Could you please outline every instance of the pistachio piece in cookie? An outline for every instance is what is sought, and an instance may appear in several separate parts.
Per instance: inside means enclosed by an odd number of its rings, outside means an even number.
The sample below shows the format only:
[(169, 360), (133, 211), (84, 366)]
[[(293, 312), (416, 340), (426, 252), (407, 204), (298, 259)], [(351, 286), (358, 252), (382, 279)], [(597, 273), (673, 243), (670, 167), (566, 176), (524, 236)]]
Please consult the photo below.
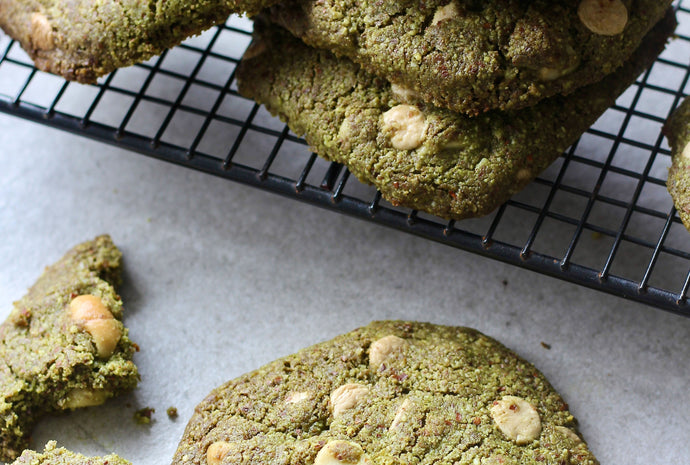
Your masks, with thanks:
[(513, 396), (504, 396), (501, 400), (494, 402), (490, 410), (491, 415), (494, 421), (504, 435), (519, 445), (527, 444), (537, 438), (538, 438), (541, 432), (541, 421), (538, 413), (535, 407), (527, 401), (519, 397)]
[(578, 15), (583, 24), (592, 32), (596, 34), (610, 36), (617, 35), (623, 32), (628, 22), (628, 13), (627, 9), (621, 0), (581, 0), (578, 9)]

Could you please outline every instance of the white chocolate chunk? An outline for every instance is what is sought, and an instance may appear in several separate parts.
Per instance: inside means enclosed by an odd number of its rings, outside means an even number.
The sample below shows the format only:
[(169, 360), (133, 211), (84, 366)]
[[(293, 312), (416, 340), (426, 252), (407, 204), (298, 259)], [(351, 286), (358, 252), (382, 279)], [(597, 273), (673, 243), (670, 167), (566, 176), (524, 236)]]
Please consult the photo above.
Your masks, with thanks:
[(357, 444), (352, 442), (341, 440), (335, 440), (327, 443), (317, 454), (313, 465), (373, 465), (373, 463), (368, 457), (361, 447)]
[(411, 150), (420, 146), (424, 140), (427, 124), (424, 114), (416, 106), (405, 104), (401, 104), (390, 109), (383, 114), (383, 131), (387, 133), (392, 133), (391, 142), (394, 148), (401, 150)]
[(77, 388), (69, 392), (64, 399), (59, 402), (60, 407), (63, 409), (72, 409), (99, 405), (103, 404), (108, 397), (108, 393), (102, 390), (85, 389)]
[(391, 86), (391, 91), (396, 98), (401, 102), (405, 103), (409, 103), (414, 102), (419, 100), (419, 95), (413, 90), (407, 87), (398, 84), (392, 83)]
[(294, 404), (310, 398), (311, 397), (311, 393), (307, 391), (302, 391), (300, 392), (292, 392), (287, 395), (285, 399), (285, 402), (289, 404)]
[(393, 420), (388, 430), (392, 430), (396, 428), (401, 424), (406, 421), (408, 416), (409, 410), (413, 407), (413, 403), (409, 398), (405, 398), (399, 407)]
[(539, 415), (535, 407), (524, 399), (514, 396), (505, 396), (500, 400), (495, 402), (490, 411), (492, 417), (500, 430), (510, 439), (520, 446), (528, 443), (539, 437), (541, 430), (541, 423)]
[(394, 352), (402, 349), (408, 344), (405, 340), (399, 337), (392, 335), (388, 335), (373, 342), (370, 347), (369, 352), (369, 358), (370, 366), (376, 367), (382, 364), (385, 359)]
[(578, 7), (578, 15), (583, 24), (592, 32), (596, 34), (610, 36), (620, 34), (626, 27), (628, 20), (628, 13), (627, 9), (621, 0), (582, 0)]
[(70, 318), (81, 328), (88, 332), (92, 337), (99, 357), (106, 358), (112, 355), (122, 335), (122, 331), (120, 323), (115, 319), (110, 311), (99, 297), (92, 295), (81, 295), (74, 298), (69, 305)]
[(333, 416), (337, 417), (347, 410), (355, 407), (366, 397), (369, 392), (369, 388), (365, 385), (353, 383), (349, 383), (341, 386), (331, 393), (330, 400)]
[(31, 28), (30, 34), (32, 43), (35, 48), (45, 50), (51, 50), (55, 47), (54, 40), (54, 34), (51, 26), (46, 16), (37, 12), (32, 14), (30, 22)]
[(452, 0), (450, 3), (437, 9), (432, 19), (431, 24), (433, 26), (437, 25), (439, 22), (459, 16), (459, 11), (457, 5)]
[(578, 444), (582, 443), (581, 439), (574, 431), (569, 428), (562, 426), (556, 426), (554, 429), (563, 436)]
[(216, 441), (209, 446), (207, 450), (206, 456), (206, 460), (208, 465), (219, 465), (227, 455), (233, 447), (231, 443), (224, 441)]

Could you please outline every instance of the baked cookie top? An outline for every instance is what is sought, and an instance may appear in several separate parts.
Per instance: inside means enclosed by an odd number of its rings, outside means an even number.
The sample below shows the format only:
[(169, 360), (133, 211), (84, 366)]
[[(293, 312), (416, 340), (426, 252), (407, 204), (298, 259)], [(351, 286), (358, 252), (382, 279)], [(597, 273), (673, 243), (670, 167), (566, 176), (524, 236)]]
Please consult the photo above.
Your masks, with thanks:
[(108, 236), (102, 236), (76, 246), (56, 263), (46, 268), (42, 275), (23, 298), (16, 302), (9, 316), (0, 326), (0, 460), (8, 461), (15, 458), (27, 447), (31, 430), (38, 417), (46, 413), (101, 404), (108, 398), (134, 388), (138, 381), (137, 369), (131, 359), (135, 349), (122, 322), (122, 302), (112, 286), (120, 280), (121, 254)]
[(131, 465), (131, 463), (114, 454), (110, 454), (103, 457), (89, 457), (76, 453), (70, 451), (62, 447), (58, 448), (55, 441), (51, 441), (46, 444), (43, 452), (38, 452), (30, 450), (26, 450), (10, 465)]
[(347, 56), (368, 70), (407, 90), (416, 99), (456, 111), (473, 115), (492, 109), (516, 109), (530, 106), (548, 96), (571, 93), (579, 87), (598, 81), (621, 66), (639, 45), (643, 37), (671, 5), (671, 0), (587, 0), (569, 1), (539, 0), (450, 0), (365, 2), (346, 0), (289, 0), (275, 5), (267, 11), (271, 20), (283, 26), (312, 46), (331, 50), (337, 55)]
[(259, 20), (255, 24), (255, 38), (238, 68), (237, 74), (239, 90), (243, 95), (265, 105), (271, 113), (279, 115), (297, 135), (303, 135), (314, 151), (326, 159), (343, 163), (360, 181), (375, 185), (386, 199), (394, 204), (421, 210), (447, 219), (458, 219), (488, 214), (521, 189), (551, 163), (589, 127), (657, 56), (676, 24), (671, 12), (651, 33), (649, 37), (625, 65), (598, 83), (583, 87), (568, 96), (554, 96), (526, 109), (509, 112), (491, 111), (473, 118), (409, 100), (406, 92), (367, 72), (346, 58), (338, 59), (329, 52), (308, 47), (276, 26)]
[(262, 464), (267, 465), (363, 465), (435, 463), (440, 464), (536, 464), (545, 463), (594, 464), (598, 463), (577, 432), (576, 423), (567, 405), (538, 370), (496, 341), (472, 329), (402, 321), (380, 321), (300, 351), (231, 381), (211, 392), (196, 408), (174, 457), (174, 465)]
[(664, 127), (664, 132), (670, 143), (672, 154), (672, 163), (668, 173), (667, 188), (672, 198), (677, 211), (686, 229), (690, 230), (690, 100), (686, 99), (673, 113)]
[(121, 0), (0, 0), (0, 26), (8, 35), (17, 40), (41, 70), (61, 75), (67, 79), (92, 84), (98, 77), (157, 55), (188, 38), (224, 21), (233, 13), (253, 14), (272, 4), (276, 0), (171, 0), (159, 1)]

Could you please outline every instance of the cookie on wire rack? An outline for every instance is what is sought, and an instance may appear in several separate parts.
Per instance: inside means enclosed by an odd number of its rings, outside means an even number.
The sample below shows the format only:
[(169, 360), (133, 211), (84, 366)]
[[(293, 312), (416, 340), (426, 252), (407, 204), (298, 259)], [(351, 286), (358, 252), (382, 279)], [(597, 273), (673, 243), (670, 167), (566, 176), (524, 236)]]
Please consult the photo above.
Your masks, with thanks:
[(138, 371), (131, 358), (137, 347), (128, 337), (128, 332), (122, 323), (122, 303), (113, 286), (120, 282), (121, 254), (108, 236), (99, 236), (93, 240), (78, 245), (65, 254), (59, 261), (48, 267), (24, 297), (16, 302), (9, 316), (0, 326), (0, 460), (7, 461), (16, 458), (28, 445), (32, 428), (40, 416), (49, 413), (102, 404), (109, 398), (134, 389), (139, 381)]
[(627, 63), (598, 83), (583, 87), (568, 96), (554, 96), (526, 109), (510, 112), (491, 111), (473, 118), (427, 105), (406, 103), (389, 83), (367, 72), (348, 59), (336, 57), (329, 52), (308, 47), (277, 26), (260, 20), (255, 21), (255, 38), (237, 69), (239, 93), (264, 105), (272, 114), (280, 116), (296, 134), (303, 135), (314, 151), (325, 159), (342, 163), (362, 182), (376, 186), (384, 198), (394, 204), (424, 211), (446, 219), (460, 219), (488, 214), (525, 186), (550, 164), (588, 128), (659, 54), (676, 25), (673, 12), (669, 10), (665, 19), (656, 26)]
[(151, 1), (129, 0), (0, 0), (0, 27), (11, 37), (17, 40), (33, 60), (37, 68), (83, 83), (94, 83), (98, 77), (157, 55), (190, 37), (223, 22), (233, 13), (255, 13), (276, 0), (161, 0)]
[(197, 406), (174, 456), (173, 465), (215, 465), (240, 463), (250, 465), (361, 465), (417, 463), (451, 464), (510, 464), (533, 465), (546, 464), (592, 465), (599, 464), (577, 431), (576, 421), (563, 400), (538, 370), (496, 341), (473, 329), (403, 321), (379, 321), (277, 360), (216, 388)]
[(524, 108), (552, 95), (570, 93), (579, 87), (596, 82), (622, 65), (639, 45), (646, 33), (662, 18), (672, 0), (582, 0), (565, 2), (549, 0), (430, 0), (423, 2), (400, 0), (381, 2), (356, 2), (345, 0), (289, 0), (275, 5), (268, 10), (269, 17), (312, 46), (330, 50), (339, 56), (347, 56), (369, 71), (395, 84), (409, 97), (462, 113), (475, 114), (496, 108), (505, 110)]
[(685, 227), (690, 231), (690, 99), (686, 99), (672, 114), (664, 127), (664, 132), (670, 143), (672, 154), (672, 163), (668, 173), (667, 188), (672, 198), (677, 211)]

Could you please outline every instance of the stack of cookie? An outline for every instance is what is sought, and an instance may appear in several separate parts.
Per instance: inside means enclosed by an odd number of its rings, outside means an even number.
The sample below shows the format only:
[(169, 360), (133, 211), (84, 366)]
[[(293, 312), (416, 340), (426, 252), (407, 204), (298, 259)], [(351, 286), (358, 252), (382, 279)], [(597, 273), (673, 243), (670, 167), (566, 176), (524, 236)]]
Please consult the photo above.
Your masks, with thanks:
[(338, 0), (291, 0), (269, 7), (256, 18), (254, 39), (237, 73), (240, 92), (284, 119), (295, 133), (303, 136), (319, 156), (345, 164), (360, 181), (375, 185), (386, 199), (394, 204), (422, 210), (447, 219), (460, 219), (489, 213), (532, 180), (581, 135), (661, 52), (676, 23), (668, 0), (582, 0), (578, 2), (555, 2), (551, 0), (452, 0), (361, 2)]

